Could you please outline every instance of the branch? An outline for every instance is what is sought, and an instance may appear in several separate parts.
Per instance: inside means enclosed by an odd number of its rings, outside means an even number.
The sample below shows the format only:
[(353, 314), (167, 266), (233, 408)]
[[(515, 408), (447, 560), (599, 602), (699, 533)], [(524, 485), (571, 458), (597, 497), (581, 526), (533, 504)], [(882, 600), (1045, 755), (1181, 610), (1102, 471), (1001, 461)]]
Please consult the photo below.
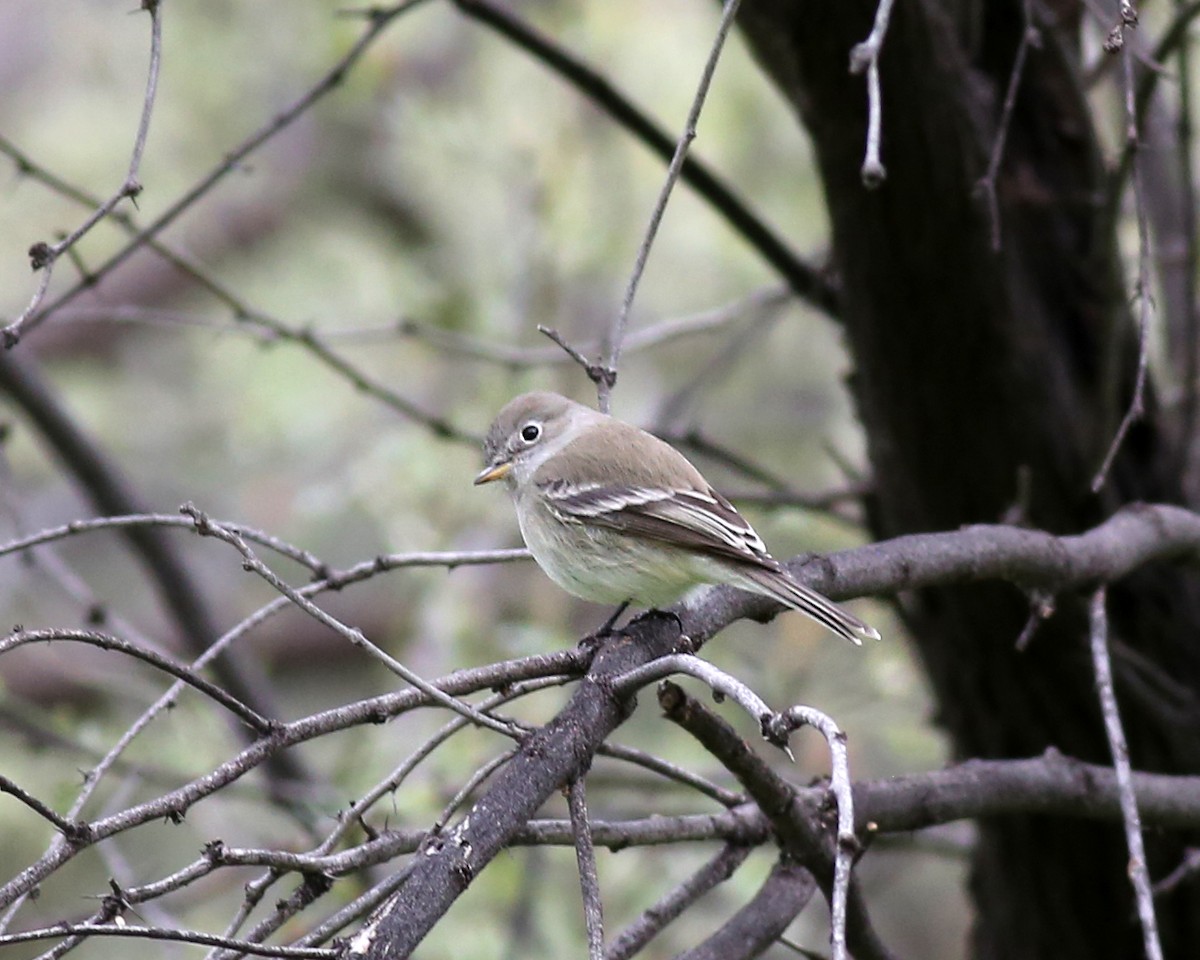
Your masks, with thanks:
[[(131, 483), (91, 438), (82, 431), (28, 357), (0, 354), (0, 386), (24, 412), (77, 481), (99, 513), (129, 515), (149, 513)], [(126, 540), (191, 654), (202, 656), (219, 634), (214, 614), (202, 590), (172, 542), (161, 530), (135, 525), (123, 531)], [(264, 716), (278, 715), (260, 671), (253, 661), (232, 650), (212, 666), (220, 684), (236, 698)], [(293, 756), (273, 759), (270, 773), (276, 782), (309, 779), (302, 765)]]
[(64, 837), (74, 840), (85, 840), (88, 835), (87, 827), (75, 821), (62, 817), (40, 800), (23, 789), (7, 777), (0, 775), (0, 792), (12, 796), (47, 821)]
[(811, 707), (798, 705), (790, 708), (777, 718), (773, 732), (778, 736), (784, 736), (804, 725), (810, 725), (817, 729), (826, 740), (831, 756), (830, 790), (837, 802), (837, 828), (832, 890), (830, 895), (832, 960), (846, 960), (846, 937), (847, 909), (852, 863), (862, 849), (854, 830), (855, 821), (845, 734), (829, 716)]
[[(495, 30), (566, 81), (664, 160), (671, 158), (675, 147), (673, 139), (599, 74), (551, 40), (520, 20), (510, 11), (487, 0), (455, 0), (456, 6), (465, 14)], [(689, 156), (682, 165), (681, 178), (743, 237), (785, 281), (796, 295), (831, 317), (837, 315), (838, 289), (824, 273), (801, 260), (780, 236), (761, 220), (701, 161)]]
[[(810, 870), (832, 907), (834, 896), (839, 844), (829, 835), (824, 823), (823, 808), (801, 808), (797, 802), (798, 792), (770, 768), (726, 722), (670, 681), (659, 686), (659, 702), (667, 718), (688, 732), (736, 777), (771, 823), (778, 841), (788, 856), (803, 864)], [(856, 883), (850, 881), (846, 905), (846, 944), (858, 960), (884, 960), (893, 956), (875, 932), (868, 918), (865, 901)], [(822, 792), (825, 799), (830, 795), (827, 790)], [(840, 942), (834, 938), (835, 950)]]
[[(1155, 561), (1193, 559), (1200, 555), (1200, 513), (1169, 505), (1131, 504), (1085, 533), (1065, 537), (1006, 525), (974, 525), (952, 532), (908, 535), (849, 550), (813, 557), (795, 558), (787, 564), (790, 574), (835, 601), (870, 594), (889, 595), (903, 590), (1004, 579), (1026, 589), (1038, 588), (1051, 593), (1116, 581), (1145, 564)], [(687, 636), (699, 645), (737, 618), (767, 619), (784, 609), (775, 602), (726, 587), (716, 587), (701, 593), (673, 608), (683, 620)]]
[(141, 0), (140, 9), (150, 13), (151, 21), (150, 60), (143, 105), (130, 162), (125, 179), (115, 193), (105, 201), (78, 227), (68, 235), (53, 245), (42, 242), (34, 243), (29, 252), (33, 269), (43, 273), (31, 301), (12, 322), (0, 329), (0, 341), (5, 349), (14, 347), (20, 340), (22, 329), (39, 308), (48, 290), (54, 266), (59, 257), (71, 249), (97, 224), (111, 214), (118, 204), (127, 198), (134, 200), (142, 191), (139, 172), (156, 95), (161, 60), (162, 38), (160, 0)]
[(678, 960), (742, 960), (757, 957), (779, 938), (808, 902), (816, 888), (812, 875), (804, 868), (782, 858), (775, 866), (754, 897), (718, 930), (701, 944), (678, 955)]
[[(362, 700), (281, 725), (271, 736), (261, 738), (212, 771), (160, 796), (91, 822), (89, 826), (96, 842), (151, 821), (181, 818), (191, 806), (236, 781), (274, 755), (293, 746), (333, 732), (368, 723), (380, 723), (411, 710), (438, 702), (422, 691), (411, 689)], [(584, 658), (576, 649), (462, 670), (432, 682), (441, 692), (456, 696), (548, 675), (581, 672)], [(57, 847), (0, 887), (0, 907), (6, 906), (31, 890), (85, 847)]]
[(1135, 895), (1147, 960), (1162, 960), (1163, 955), (1159, 937), (1137, 803), (1133, 787), (1128, 747), (1118, 710), (1108, 649), (1108, 621), (1105, 607), (1106, 591), (1102, 586), (1093, 595), (1090, 606), (1090, 646), (1098, 694), (1106, 732), (1114, 763), (1115, 775), (1130, 859), (1128, 869)]
[[(230, 521), (211, 521), (247, 540), (265, 546), (305, 567), (337, 589), (360, 578), (359, 573), (382, 572), (408, 567), (425, 567), (438, 566), (453, 569), (459, 566), (487, 565), (531, 559), (529, 550), (521, 548), (469, 551), (421, 551), (382, 555), (368, 562), (346, 570), (334, 571), (308, 550), (291, 544), (263, 531)], [(196, 522), (191, 516), (146, 513), (92, 518), (76, 520), (4, 543), (0, 543), (0, 557), (19, 552), (47, 543), (91, 532), (138, 527), (174, 527), (196, 532)]]
[(29, 318), (25, 325), (25, 331), (34, 329), (85, 290), (90, 288), (141, 248), (147, 245), (184, 213), (210, 192), (225, 177), (242, 168), (247, 157), (293, 123), (317, 102), (341, 84), (350, 70), (361, 58), (378, 37), (395, 19), (419, 5), (425, 0), (401, 0), (390, 7), (374, 9), (363, 33), (345, 54), (305, 93), (234, 149), (225, 153), (220, 162), (128, 243), (87, 277), (70, 288), (54, 301)]
[(1023, 31), (1015, 54), (1003, 105), (985, 174), (976, 185), (984, 197), (991, 223), (992, 250), (999, 252), (1002, 246), (1000, 214), (997, 196), (997, 180), (1003, 159), (1012, 117), (1029, 50), (1039, 48), (1041, 44), (1041, 35), (1034, 23), (1032, 0), (1022, 0)]
[(696, 136), (696, 128), (722, 49), (742, 0), (723, 0), (723, 10), (719, 25), (686, 119), (684, 128), (678, 140), (642, 242), (637, 252), (634, 265), (620, 309), (607, 333), (604, 365), (606, 376), (597, 381), (600, 412), (608, 413), (610, 406), (609, 394), (616, 378), (627, 324), (633, 301), (667, 204), (676, 182), (680, 176), (687, 152)]
[(674, 617), (652, 614), (638, 621), (636, 642), (609, 642), (598, 649), (586, 677), (566, 706), (551, 722), (525, 739), (514, 758), (497, 774), (489, 790), (475, 803), (470, 812), (433, 847), (413, 862), (406, 884), (374, 914), (350, 942), (347, 957), (383, 958), (410, 954), (465, 888), (464, 879), (477, 875), (554, 792), (583, 773), (600, 743), (629, 715), (633, 704), (612, 694), (607, 680), (673, 650), (680, 636)]
[(603, 960), (604, 954), (603, 937), (603, 913), (595, 853), (587, 806), (585, 778), (581, 776), (572, 782), (567, 788), (568, 803), (587, 932), (589, 960)]
[[(878, 836), (905, 834), (978, 818), (1033, 814), (1052, 815), (1115, 823), (1123, 818), (1114, 769), (1069, 758), (1051, 750), (1039, 757), (1018, 760), (968, 761), (946, 769), (853, 783), (856, 832)], [(615, 851), (637, 847), (719, 842), (743, 849), (762, 845), (775, 836), (771, 823), (757, 804), (750, 802), (716, 814), (655, 815), (639, 819), (591, 821), (593, 844)], [(277, 870), (340, 876), (422, 850), (431, 836), (426, 828), (392, 829), (339, 853), (304, 853), (210, 845), (202, 859), (179, 872), (189, 881), (198, 877), (204, 864), (223, 866), (261, 866)], [(1200, 777), (1132, 772), (1132, 786), (1144, 824), (1159, 829), (1200, 829)], [(573, 847), (575, 840), (571, 820), (534, 818), (519, 826), (506, 845)], [(828, 811), (829, 786), (792, 788), (796, 805), (818, 817)], [(162, 883), (147, 887), (161, 893)]]
[(236, 940), (195, 931), (132, 926), (119, 923), (101, 925), (60, 923), (50, 927), (13, 934), (0, 935), (0, 946), (70, 937), (113, 937), (189, 943), (200, 945), (226, 948), (257, 956), (303, 960), (332, 960), (338, 955), (333, 949), (262, 945), (243, 940)]
[(866, 150), (861, 172), (862, 183), (869, 189), (877, 188), (886, 177), (886, 170), (880, 158), (882, 115), (881, 95), (878, 62), (887, 32), (893, 0), (879, 0), (872, 29), (868, 37), (851, 51), (850, 66), (851, 73), (860, 74), (866, 71), (868, 100), (868, 125)]
[(731, 877), (753, 850), (752, 846), (728, 844), (711, 860), (646, 910), (614, 940), (604, 955), (605, 960), (627, 960), (643, 949), (662, 929), (688, 909), (702, 896)]
[(189, 668), (151, 650), (144, 649), (135, 644), (98, 631), (55, 629), (29, 631), (19, 629), (0, 639), (0, 655), (24, 645), (32, 643), (75, 642), (90, 645), (102, 650), (118, 651), (152, 666), (190, 686), (222, 706), (241, 719), (257, 734), (268, 735), (278, 727), (278, 722), (264, 717), (233, 696), (205, 679)]
[(502, 723), (437, 688), (368, 640), (361, 631), (345, 624), (316, 605), (300, 591), (290, 586), (258, 559), (238, 533), (213, 521), (191, 504), (185, 504), (180, 510), (194, 520), (197, 531), (204, 536), (212, 536), (232, 546), (243, 558), (244, 568), (257, 574), (304, 612), (369, 654), (398, 676), (442, 705), (470, 719), (478, 725), (508, 736), (518, 737), (521, 731), (511, 723)]
[[(1117, 823), (1122, 817), (1116, 777), (1113, 768), (1085, 763), (1049, 749), (1040, 757), (1017, 760), (971, 760), (944, 770), (858, 783), (854, 788), (857, 831), (862, 832), (874, 824), (880, 832), (917, 830), (958, 820), (1021, 814), (1052, 814)], [(1133, 790), (1144, 822), (1162, 828), (1195, 830), (1200, 824), (1200, 776), (1133, 773)], [(800, 791), (801, 803), (818, 804), (821, 798)]]
[[(1134, 295), (1138, 305), (1137, 315), (1138, 349), (1132, 394), (1100, 466), (1091, 483), (1093, 494), (1101, 489), (1129, 430), (1145, 414), (1145, 390), (1148, 373), (1152, 304), (1149, 227), (1142, 168), (1139, 158), (1140, 147), (1139, 116), (1135, 93), (1133, 53), (1123, 41), (1124, 30), (1137, 26), (1138, 13), (1130, 0), (1120, 0), (1120, 19), (1104, 48), (1110, 52), (1120, 50), (1122, 59), (1127, 148), (1131, 151), (1131, 170), (1138, 241), (1137, 272)], [(1114, 44), (1114, 37), (1121, 39)]]

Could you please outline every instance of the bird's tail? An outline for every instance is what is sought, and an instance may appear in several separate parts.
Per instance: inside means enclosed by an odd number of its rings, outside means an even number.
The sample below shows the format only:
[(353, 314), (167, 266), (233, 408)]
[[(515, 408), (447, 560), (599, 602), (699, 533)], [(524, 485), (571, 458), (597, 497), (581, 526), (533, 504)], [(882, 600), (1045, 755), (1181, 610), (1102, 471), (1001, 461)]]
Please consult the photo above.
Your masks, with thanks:
[(743, 571), (745, 581), (742, 585), (751, 591), (770, 597), (787, 606), (803, 613), (833, 632), (857, 645), (861, 645), (863, 638), (878, 640), (881, 636), (876, 630), (817, 592), (791, 578), (786, 572), (761, 568)]

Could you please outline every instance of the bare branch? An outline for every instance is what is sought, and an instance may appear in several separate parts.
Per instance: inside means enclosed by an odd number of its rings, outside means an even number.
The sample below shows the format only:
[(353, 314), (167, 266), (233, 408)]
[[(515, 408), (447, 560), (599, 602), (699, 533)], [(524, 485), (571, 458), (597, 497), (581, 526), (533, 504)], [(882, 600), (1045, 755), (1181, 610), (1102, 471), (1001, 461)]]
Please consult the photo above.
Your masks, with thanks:
[[(773, 771), (757, 753), (723, 720), (672, 682), (666, 681), (659, 685), (659, 702), (667, 718), (688, 732), (736, 777), (770, 821), (783, 850), (808, 868), (832, 906), (838, 844), (829, 836), (823, 822), (822, 808), (800, 808), (797, 790)], [(865, 901), (856, 884), (851, 881), (847, 899), (846, 941), (851, 953), (860, 960), (883, 960), (893, 956), (874, 931), (867, 914)]]
[(754, 897), (727, 922), (701, 944), (678, 955), (678, 960), (746, 960), (757, 957), (782, 935), (791, 922), (809, 902), (816, 888), (811, 872), (799, 865), (782, 858), (774, 867)]
[(878, 62), (886, 35), (894, 0), (879, 0), (872, 29), (868, 37), (851, 51), (850, 70), (855, 74), (867, 73), (868, 125), (866, 150), (861, 172), (863, 184), (870, 189), (878, 187), (886, 177), (886, 170), (880, 158), (880, 151), (882, 131), (882, 106)]
[(1200, 870), (1200, 847), (1190, 847), (1185, 852), (1184, 858), (1176, 869), (1156, 883), (1153, 888), (1153, 892), (1156, 897), (1164, 895), (1173, 891), (1181, 884), (1190, 881)]
[(241, 719), (257, 733), (267, 735), (277, 728), (279, 722), (264, 717), (236, 698), (197, 674), (191, 669), (151, 650), (141, 648), (136, 644), (98, 631), (61, 629), (27, 630), (19, 629), (0, 639), (0, 655), (24, 645), (32, 643), (73, 642), (86, 644), (100, 649), (117, 651), (148, 664), (178, 679), (216, 702)]
[(691, 788), (727, 807), (735, 807), (745, 802), (744, 795), (727, 789), (706, 779), (691, 771), (664, 759), (624, 745), (609, 743), (603, 743), (597, 751), (597, 755), (609, 757), (637, 765), (654, 772), (663, 777)]
[(603, 910), (598, 878), (596, 860), (587, 806), (585, 780), (580, 776), (567, 787), (567, 796), (587, 932), (589, 960), (603, 960), (604, 955), (603, 932)]
[(39, 308), (48, 290), (55, 263), (60, 256), (69, 251), (98, 223), (108, 216), (125, 198), (134, 199), (142, 192), (139, 173), (157, 90), (162, 48), (161, 7), (159, 0), (143, 0), (140, 9), (149, 12), (151, 19), (150, 61), (143, 104), (130, 162), (125, 179), (116, 192), (99, 206), (80, 226), (55, 244), (35, 243), (29, 252), (33, 269), (43, 271), (34, 295), (22, 313), (0, 330), (0, 342), (6, 348), (12, 348), (19, 342), (23, 328)]
[(600, 411), (609, 413), (611, 388), (615, 383), (628, 319), (641, 277), (672, 191), (680, 175), (687, 152), (696, 135), (696, 128), (724, 43), (740, 5), (740, 0), (723, 0), (723, 11), (715, 37), (682, 132), (677, 143), (643, 240), (636, 255), (633, 270), (619, 311), (606, 335), (604, 367), (614, 383), (607, 383), (608, 376), (597, 384)]
[(350, 627), (317, 606), (299, 591), (287, 584), (257, 558), (240, 536), (232, 530), (212, 521), (203, 513), (190, 504), (186, 504), (180, 509), (193, 520), (200, 535), (210, 535), (234, 547), (244, 558), (244, 567), (260, 576), (300, 609), (382, 663), (398, 676), (442, 705), (470, 719), (478, 725), (512, 737), (521, 737), (521, 730), (508, 723), (502, 723), (437, 688), (369, 641), (360, 630)]
[[(1157, 560), (1179, 560), (1200, 556), (1200, 514), (1176, 506), (1133, 504), (1122, 508), (1105, 522), (1082, 534), (1061, 537), (1017, 527), (997, 525), (973, 525), (954, 532), (908, 535), (849, 550), (813, 557), (796, 558), (786, 564), (793, 576), (836, 601), (868, 594), (887, 594), (921, 587), (1003, 579), (1027, 589), (1039, 588), (1051, 593), (1117, 581), (1142, 565)], [(687, 599), (675, 607), (693, 644), (702, 644), (736, 617), (768, 618), (784, 609), (777, 604), (728, 587), (715, 587)]]
[(322, 98), (341, 84), (349, 70), (355, 65), (384, 30), (398, 17), (420, 5), (425, 0), (401, 0), (390, 7), (375, 8), (363, 33), (345, 54), (306, 92), (238, 146), (224, 155), (222, 161), (218, 164), (120, 250), (107, 260), (84, 280), (75, 284), (51, 303), (29, 317), (24, 326), (25, 331), (34, 329), (85, 290), (91, 287), (153, 239), (212, 190), (216, 184), (241, 167), (247, 157), (291, 124)]
[(1023, 32), (1015, 54), (1010, 76), (985, 175), (980, 180), (977, 187), (985, 199), (991, 222), (993, 251), (1001, 250), (1001, 227), (999, 206), (997, 196), (997, 179), (1003, 159), (1008, 134), (1019, 88), (1022, 79), (1029, 50), (1040, 48), (1041, 36), (1034, 22), (1032, 0), (1022, 0)]
[(729, 844), (701, 868), (647, 909), (614, 940), (604, 954), (605, 960), (628, 960), (648, 944), (650, 940), (706, 893), (729, 878), (754, 850), (749, 846)]
[[(551, 40), (517, 18), (511, 11), (488, 0), (454, 0), (462, 12), (495, 30), (560, 76), (663, 159), (671, 158), (676, 147), (675, 141), (599, 74)], [(837, 315), (838, 290), (828, 275), (800, 259), (781, 237), (751, 211), (724, 182), (693, 156), (687, 156), (680, 176), (731, 225), (787, 283), (796, 295), (831, 316)]]
[(1142, 828), (1132, 781), (1132, 774), (1127, 743), (1118, 711), (1108, 650), (1108, 625), (1106, 609), (1106, 590), (1102, 587), (1094, 592), (1090, 605), (1090, 647), (1098, 695), (1109, 745), (1112, 754), (1127, 843), (1130, 857), (1128, 870), (1135, 894), (1147, 960), (1162, 960), (1162, 951), (1142, 836)]
[(695, 656), (684, 654), (674, 654), (657, 658), (609, 681), (616, 696), (625, 696), (657, 680), (680, 673), (700, 679), (718, 695), (732, 699), (762, 728), (765, 736), (786, 751), (786, 733), (779, 737), (770, 725), (775, 719), (775, 714), (759, 696), (746, 684), (707, 661)]
[(803, 725), (810, 725), (817, 729), (826, 740), (831, 756), (831, 774), (830, 789), (837, 801), (837, 830), (831, 903), (831, 940), (833, 960), (846, 960), (847, 899), (849, 894), (852, 863), (861, 850), (854, 828), (855, 819), (845, 734), (829, 716), (812, 707), (796, 705), (784, 712), (775, 726), (776, 734), (785, 738), (789, 732)]
[(134, 926), (118, 923), (106, 925), (61, 923), (51, 927), (26, 931), (21, 933), (0, 935), (0, 946), (5, 946), (60, 938), (68, 936), (113, 937), (187, 943), (227, 948), (256, 956), (305, 960), (334, 960), (338, 955), (336, 950), (319, 948), (270, 946), (241, 940), (233, 940), (197, 931), (181, 930)]
[(87, 826), (63, 817), (37, 798), (23, 789), (7, 777), (0, 775), (0, 792), (14, 797), (52, 825), (61, 836), (74, 839), (87, 836)]
[[(528, 550), (522, 548), (472, 551), (423, 551), (384, 555), (350, 570), (332, 572), (325, 563), (310, 552), (263, 531), (236, 522), (210, 521), (251, 542), (265, 546), (305, 567), (323, 579), (336, 581), (339, 588), (359, 577), (360, 573), (389, 571), (406, 567), (443, 566), (452, 569), (459, 566), (486, 565), (531, 559)], [(146, 526), (176, 527), (196, 532), (196, 521), (188, 515), (148, 513), (81, 519), (0, 544), (0, 557), (47, 543), (95, 531)]]
[[(1138, 21), (1137, 11), (1130, 0), (1120, 0), (1120, 22), (1110, 36), (1108, 49), (1120, 49), (1122, 58), (1127, 147), (1131, 152), (1131, 177), (1133, 188), (1138, 241), (1137, 274), (1134, 293), (1137, 309), (1138, 351), (1132, 392), (1126, 409), (1100, 466), (1091, 483), (1092, 493), (1101, 489), (1129, 430), (1145, 414), (1145, 393), (1149, 359), (1149, 341), (1153, 307), (1151, 287), (1151, 255), (1148, 218), (1142, 170), (1138, 155), (1140, 144), (1138, 109), (1136, 102), (1133, 57), (1132, 51), (1122, 42), (1112, 46), (1114, 36), (1123, 37), (1125, 29), (1135, 27)], [(1119, 395), (1114, 384), (1114, 395)]]

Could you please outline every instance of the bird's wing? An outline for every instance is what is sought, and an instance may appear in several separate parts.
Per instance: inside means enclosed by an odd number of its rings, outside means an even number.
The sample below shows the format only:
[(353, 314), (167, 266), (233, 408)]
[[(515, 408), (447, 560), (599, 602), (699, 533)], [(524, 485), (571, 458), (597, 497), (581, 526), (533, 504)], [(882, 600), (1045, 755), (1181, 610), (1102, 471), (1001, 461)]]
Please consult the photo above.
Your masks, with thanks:
[(546, 504), (562, 521), (595, 525), (760, 568), (779, 570), (780, 566), (768, 553), (762, 540), (731, 503), (714, 490), (687, 490), (591, 483), (571, 486), (559, 479), (539, 484)]

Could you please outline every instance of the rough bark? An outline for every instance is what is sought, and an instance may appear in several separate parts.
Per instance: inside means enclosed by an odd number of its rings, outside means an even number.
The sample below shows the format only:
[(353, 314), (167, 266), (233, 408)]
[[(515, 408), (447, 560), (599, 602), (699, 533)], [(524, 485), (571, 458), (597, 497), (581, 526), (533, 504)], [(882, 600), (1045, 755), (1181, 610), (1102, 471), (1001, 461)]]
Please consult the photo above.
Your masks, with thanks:
[[(832, 255), (841, 283), (840, 315), (857, 370), (852, 380), (878, 490), (871, 519), (878, 537), (994, 521), (1019, 505), (1022, 519), (1051, 531), (1076, 531), (1136, 499), (1183, 502), (1182, 484), (1171, 468), (1179, 456), (1152, 398), (1148, 418), (1130, 434), (1105, 489), (1093, 496), (1088, 488), (1128, 397), (1135, 360), (1133, 330), (1113, 229), (1103, 213), (1104, 161), (1082, 90), (1071, 18), (1041, 28), (1042, 45), (1031, 53), (1021, 84), (998, 187), (1003, 246), (992, 250), (990, 219), (975, 187), (986, 169), (1016, 48), (1024, 31), (1020, 2), (898, 2), (882, 56), (885, 184), (875, 192), (864, 189), (859, 176), (865, 138), (866, 84), (848, 71), (850, 49), (869, 34), (876, 3), (758, 0), (743, 7), (739, 23), (756, 57), (793, 106), (812, 137), (832, 223)], [(959, 757), (1031, 757), (1049, 746), (1096, 763), (1108, 760), (1087, 654), (1083, 609), (1077, 597), (1063, 595), (1024, 653), (1013, 646), (1029, 615), (1029, 599), (1004, 584), (921, 591), (905, 599), (905, 612), (937, 699), (938, 715)], [(984, 823), (973, 863), (974, 955), (983, 958), (1140, 957), (1121, 833), (1109, 826), (1030, 816)], [(1200, 583), (1194, 574), (1156, 567), (1117, 585), (1110, 594), (1120, 699), (1135, 766), (1154, 771), (1200, 771)], [(1192, 882), (1157, 902), (1168, 957), (1200, 952), (1200, 883)], [(1149, 839), (1152, 877), (1176, 867), (1189, 837), (1162, 833)]]

